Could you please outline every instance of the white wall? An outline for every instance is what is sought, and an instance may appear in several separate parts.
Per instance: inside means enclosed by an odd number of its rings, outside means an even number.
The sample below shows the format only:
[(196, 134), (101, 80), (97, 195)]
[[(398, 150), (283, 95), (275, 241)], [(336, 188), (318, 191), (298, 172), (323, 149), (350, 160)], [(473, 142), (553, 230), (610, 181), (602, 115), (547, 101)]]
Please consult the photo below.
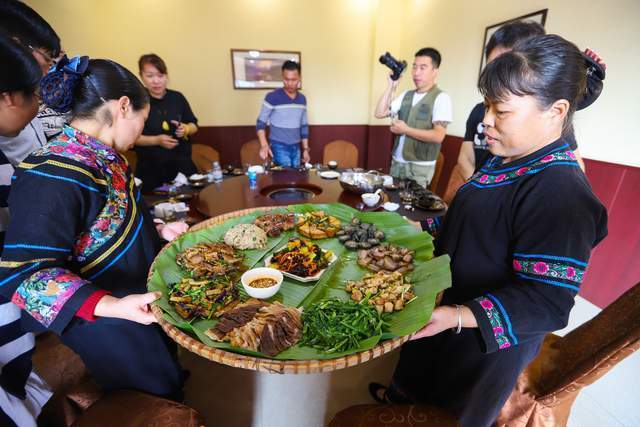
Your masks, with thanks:
[(484, 31), (487, 26), (542, 9), (548, 8), (546, 27), (547, 32), (560, 34), (582, 48), (591, 47), (604, 58), (608, 66), (603, 94), (595, 104), (576, 115), (576, 130), (579, 146), (584, 157), (616, 163), (640, 166), (640, 143), (635, 141), (640, 132), (640, 80), (637, 76), (640, 69), (640, 0), (587, 1), (573, 0), (530, 0), (526, 2), (503, 0), (470, 1), (466, 0), (407, 0), (404, 40), (404, 57), (409, 58), (421, 46), (434, 46), (444, 55), (438, 84), (451, 94), (454, 104), (454, 123), (450, 126), (449, 133), (463, 136), (466, 118), (474, 104), (482, 100), (474, 88), (477, 81)]
[[(505, 0), (228, 0), (162, 0), (112, 0), (108, 2), (72, 0), (27, 0), (60, 34), (68, 53), (85, 53), (95, 57), (109, 57), (134, 70), (139, 54), (155, 51), (167, 60), (172, 86), (187, 95), (203, 125), (250, 125), (254, 123), (264, 91), (232, 90), (229, 48), (252, 48), (298, 50), (302, 51), (304, 91), (309, 99), (309, 119), (312, 124), (387, 124), (388, 120), (377, 120), (373, 117), (374, 105), (386, 86), (387, 69), (377, 62), (379, 55), (387, 50), (411, 62), (415, 50), (425, 46), (437, 47), (443, 55), (439, 85), (453, 96), (454, 121), (449, 128), (449, 134), (463, 136), (467, 117), (473, 105), (480, 101), (476, 88), (484, 31), (487, 26), (548, 7), (547, 30), (564, 36), (582, 48), (591, 47), (601, 54), (609, 66), (603, 94), (594, 106), (576, 115), (576, 130), (582, 154), (588, 158), (640, 167), (640, 144), (634, 140), (640, 133), (640, 81), (636, 77), (640, 68), (640, 0), (583, 1), (577, 0), (531, 0), (524, 2)], [(406, 74), (398, 91), (412, 85)]]

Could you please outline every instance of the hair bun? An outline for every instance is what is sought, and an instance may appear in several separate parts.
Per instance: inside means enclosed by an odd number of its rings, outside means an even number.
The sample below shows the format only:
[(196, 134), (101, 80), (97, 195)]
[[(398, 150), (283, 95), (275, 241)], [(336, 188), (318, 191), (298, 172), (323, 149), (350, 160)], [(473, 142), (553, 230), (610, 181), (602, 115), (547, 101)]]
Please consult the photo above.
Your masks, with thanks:
[(578, 101), (577, 106), (577, 110), (581, 110), (588, 107), (596, 101), (601, 94), (603, 89), (603, 81), (606, 75), (606, 68), (587, 53), (582, 53), (585, 62), (586, 72), (586, 89), (584, 94)]
[(73, 105), (73, 98), (74, 90), (87, 69), (89, 60), (88, 56), (77, 56), (71, 59), (64, 56), (49, 73), (42, 78), (40, 82), (40, 95), (43, 102), (56, 111), (63, 113), (69, 111)]

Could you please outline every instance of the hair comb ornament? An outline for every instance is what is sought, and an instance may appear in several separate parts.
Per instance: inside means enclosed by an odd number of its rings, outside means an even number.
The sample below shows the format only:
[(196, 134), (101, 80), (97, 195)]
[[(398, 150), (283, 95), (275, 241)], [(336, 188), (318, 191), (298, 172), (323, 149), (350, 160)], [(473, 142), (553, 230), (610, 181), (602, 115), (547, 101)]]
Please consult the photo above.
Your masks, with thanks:
[(577, 110), (581, 110), (589, 106), (599, 98), (603, 88), (603, 81), (606, 75), (606, 65), (600, 56), (590, 49), (586, 49), (583, 55), (585, 61), (587, 80), (586, 90), (582, 98), (577, 105)]
[(40, 80), (40, 95), (43, 102), (54, 110), (64, 113), (70, 110), (73, 104), (73, 92), (76, 86), (88, 68), (89, 60), (89, 56), (76, 56), (70, 59), (66, 55)]

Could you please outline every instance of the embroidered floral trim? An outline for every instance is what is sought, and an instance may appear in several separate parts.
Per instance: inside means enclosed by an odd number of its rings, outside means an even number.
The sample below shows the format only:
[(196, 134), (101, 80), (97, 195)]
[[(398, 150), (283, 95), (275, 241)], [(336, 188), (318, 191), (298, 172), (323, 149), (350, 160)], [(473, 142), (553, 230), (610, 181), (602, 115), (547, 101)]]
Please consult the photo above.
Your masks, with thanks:
[(123, 159), (112, 148), (105, 145), (96, 139), (69, 126), (65, 126), (62, 135), (44, 146), (34, 154), (41, 156), (56, 155), (82, 163), (92, 169), (97, 169), (106, 182), (106, 201), (104, 207), (88, 230), (81, 233), (78, 237), (73, 249), (73, 255), (79, 262), (83, 262), (93, 253), (105, 244), (109, 239), (115, 235), (125, 220), (129, 202), (126, 186), (127, 176), (127, 166)]
[(484, 168), (474, 174), (470, 179), (469, 184), (481, 187), (505, 185), (510, 184), (522, 176), (536, 173), (553, 164), (563, 164), (566, 162), (576, 162), (575, 154), (570, 150), (563, 149), (546, 155), (538, 160), (528, 165), (524, 165), (520, 168), (504, 169), (494, 171)]
[(518, 342), (512, 342), (509, 338), (506, 330), (508, 321), (505, 321), (495, 305), (488, 297), (480, 297), (475, 299), (485, 311), (485, 313), (493, 329), (493, 333), (497, 344), (500, 349), (508, 348), (517, 343)]
[(567, 287), (572, 289), (579, 290), (578, 286), (582, 283), (586, 267), (586, 263), (574, 259), (549, 255), (540, 255), (514, 254), (513, 267), (515, 273), (522, 277), (540, 281), (553, 285)]
[(21, 283), (12, 297), (12, 302), (29, 313), (39, 322), (48, 328), (56, 318), (64, 305), (80, 287), (90, 282), (84, 280), (67, 270), (57, 267), (40, 270)]

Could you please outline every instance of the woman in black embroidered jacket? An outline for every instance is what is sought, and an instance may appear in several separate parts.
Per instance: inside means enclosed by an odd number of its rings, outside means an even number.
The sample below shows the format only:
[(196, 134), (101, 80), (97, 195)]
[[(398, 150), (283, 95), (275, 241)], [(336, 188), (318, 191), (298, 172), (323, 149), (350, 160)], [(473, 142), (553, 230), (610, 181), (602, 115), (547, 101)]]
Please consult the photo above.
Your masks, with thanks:
[(443, 223), (425, 222), (422, 226), (432, 232), (437, 224), (436, 252), (450, 255), (453, 287), (446, 291), (441, 306), (435, 309), (430, 322), (403, 347), (400, 360), (385, 396), (387, 400), (399, 402), (429, 402), (446, 408), (458, 416), (463, 426), (486, 426), (492, 423), (512, 390), (518, 375), (537, 354), (545, 334), (565, 327), (593, 247), (606, 236), (607, 211), (594, 194), (565, 140), (578, 99), (584, 93), (586, 72), (580, 51), (571, 43), (556, 35), (546, 35), (530, 39), (487, 65), (481, 76), (479, 87), (485, 98), (485, 132), (493, 158), (459, 190)]
[(158, 295), (146, 292), (146, 277), (149, 266), (160, 247), (160, 242), (152, 220), (124, 158), (119, 153), (131, 148), (142, 130), (149, 108), (149, 100), (145, 89), (133, 74), (114, 61), (76, 57), (62, 61), (41, 81), (41, 97), (51, 105), (64, 109), (72, 108), (72, 120), (59, 136), (27, 157), (16, 169), (9, 200), (11, 215), (0, 266), (0, 295), (22, 309), (24, 327), (34, 331), (49, 330), (60, 335), (63, 342), (79, 354), (95, 379), (105, 388), (132, 388), (177, 399), (182, 397), (183, 374), (175, 357), (173, 345), (157, 326), (148, 306)]

